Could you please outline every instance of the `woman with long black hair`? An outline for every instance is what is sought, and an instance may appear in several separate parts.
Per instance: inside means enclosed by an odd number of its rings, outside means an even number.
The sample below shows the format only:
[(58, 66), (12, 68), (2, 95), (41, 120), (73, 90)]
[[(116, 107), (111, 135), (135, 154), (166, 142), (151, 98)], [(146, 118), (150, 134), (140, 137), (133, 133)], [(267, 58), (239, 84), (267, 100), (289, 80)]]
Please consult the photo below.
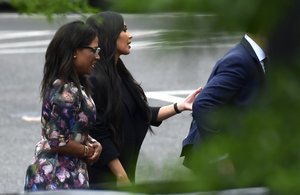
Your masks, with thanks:
[(96, 65), (94, 73), (89, 77), (92, 84), (93, 98), (97, 108), (97, 122), (90, 134), (102, 144), (103, 150), (100, 158), (94, 165), (89, 167), (90, 183), (97, 185), (97, 188), (105, 187), (106, 184), (125, 183), (135, 182), (135, 171), (139, 152), (147, 131), (151, 130), (150, 125), (159, 126), (163, 120), (168, 118), (184, 110), (191, 110), (193, 100), (200, 90), (199, 88), (182, 102), (160, 107), (149, 107), (147, 99), (143, 90), (125, 66), (120, 57), (122, 55), (128, 55), (130, 52), (132, 36), (127, 27), (122, 16), (115, 12), (106, 11), (92, 16), (87, 19), (87, 24), (91, 25), (96, 30), (101, 41), (99, 45), (102, 49), (99, 60)]
[(96, 109), (93, 101), (91, 98), (91, 91), (86, 76), (91, 73), (94, 68), (96, 61), (100, 59), (99, 53), (100, 49), (98, 45), (99, 40), (94, 29), (80, 21), (74, 21), (61, 26), (55, 34), (47, 49), (45, 59), (43, 79), (41, 83), (41, 92), (42, 106), (41, 121), (42, 125), (41, 129), (42, 139), (36, 144), (34, 157), (32, 163), (28, 168), (26, 174), (24, 191), (31, 191), (69, 189), (85, 189), (89, 188), (89, 180), (87, 166), (88, 163), (94, 163), (98, 159), (101, 152), (101, 145), (89, 135), (89, 131), (96, 121)]

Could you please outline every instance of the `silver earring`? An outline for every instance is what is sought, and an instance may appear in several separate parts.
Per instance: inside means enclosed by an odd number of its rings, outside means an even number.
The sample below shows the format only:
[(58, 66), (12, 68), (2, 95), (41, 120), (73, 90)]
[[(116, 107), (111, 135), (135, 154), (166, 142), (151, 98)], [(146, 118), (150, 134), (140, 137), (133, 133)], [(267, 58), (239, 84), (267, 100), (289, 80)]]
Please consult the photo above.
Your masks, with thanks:
[(77, 58), (76, 54), (75, 56), (74, 54), (73, 58)]

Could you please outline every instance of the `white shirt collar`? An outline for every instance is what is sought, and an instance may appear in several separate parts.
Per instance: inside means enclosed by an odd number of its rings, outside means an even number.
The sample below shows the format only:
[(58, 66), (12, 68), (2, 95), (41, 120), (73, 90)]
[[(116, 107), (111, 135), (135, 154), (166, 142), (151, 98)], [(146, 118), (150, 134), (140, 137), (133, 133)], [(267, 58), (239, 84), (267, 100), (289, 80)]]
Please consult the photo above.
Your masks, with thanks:
[(249, 43), (253, 49), (260, 62), (265, 59), (266, 55), (264, 51), (262, 49), (257, 43), (246, 34), (245, 34), (244, 38), (245, 36), (245, 38)]

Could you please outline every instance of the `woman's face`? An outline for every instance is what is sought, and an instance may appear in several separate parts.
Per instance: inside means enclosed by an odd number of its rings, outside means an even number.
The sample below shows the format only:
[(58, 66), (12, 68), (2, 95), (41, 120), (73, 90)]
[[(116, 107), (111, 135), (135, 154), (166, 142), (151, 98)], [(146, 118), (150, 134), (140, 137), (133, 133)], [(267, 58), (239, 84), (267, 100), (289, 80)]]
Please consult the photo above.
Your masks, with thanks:
[(117, 58), (121, 55), (128, 55), (130, 52), (131, 45), (130, 47), (132, 37), (131, 33), (127, 30), (127, 27), (125, 23), (123, 29), (121, 32), (118, 37), (117, 42), (117, 47), (116, 58)]
[(100, 59), (99, 52), (100, 52), (100, 48), (98, 46), (98, 38), (96, 37), (90, 44), (84, 47), (80, 48), (78, 48), (74, 54), (73, 59), (74, 59), (75, 69), (77, 73), (77, 74), (82, 75), (90, 74), (94, 68), (96, 63), (96, 61)]

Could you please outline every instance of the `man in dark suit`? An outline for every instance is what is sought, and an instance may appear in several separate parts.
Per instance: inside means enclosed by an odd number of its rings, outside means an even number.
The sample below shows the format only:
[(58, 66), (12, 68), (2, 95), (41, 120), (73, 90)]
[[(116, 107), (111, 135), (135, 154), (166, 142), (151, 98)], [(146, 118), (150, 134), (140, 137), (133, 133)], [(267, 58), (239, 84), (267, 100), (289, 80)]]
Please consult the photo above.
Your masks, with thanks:
[(184, 165), (190, 168), (190, 157), (192, 157), (195, 151), (199, 150), (200, 143), (208, 136), (213, 135), (218, 133), (220, 129), (214, 129), (212, 114), (219, 111), (223, 107), (233, 107), (237, 108), (249, 106), (257, 97), (264, 84), (266, 69), (264, 61), (266, 58), (265, 48), (266, 44), (264, 39), (262, 37), (252, 34), (246, 34), (242, 39), (240, 43), (233, 48), (222, 58), (218, 61), (213, 69), (206, 85), (201, 92), (196, 98), (193, 104), (193, 119), (188, 136), (183, 141), (183, 146), (181, 156), (185, 156)]

